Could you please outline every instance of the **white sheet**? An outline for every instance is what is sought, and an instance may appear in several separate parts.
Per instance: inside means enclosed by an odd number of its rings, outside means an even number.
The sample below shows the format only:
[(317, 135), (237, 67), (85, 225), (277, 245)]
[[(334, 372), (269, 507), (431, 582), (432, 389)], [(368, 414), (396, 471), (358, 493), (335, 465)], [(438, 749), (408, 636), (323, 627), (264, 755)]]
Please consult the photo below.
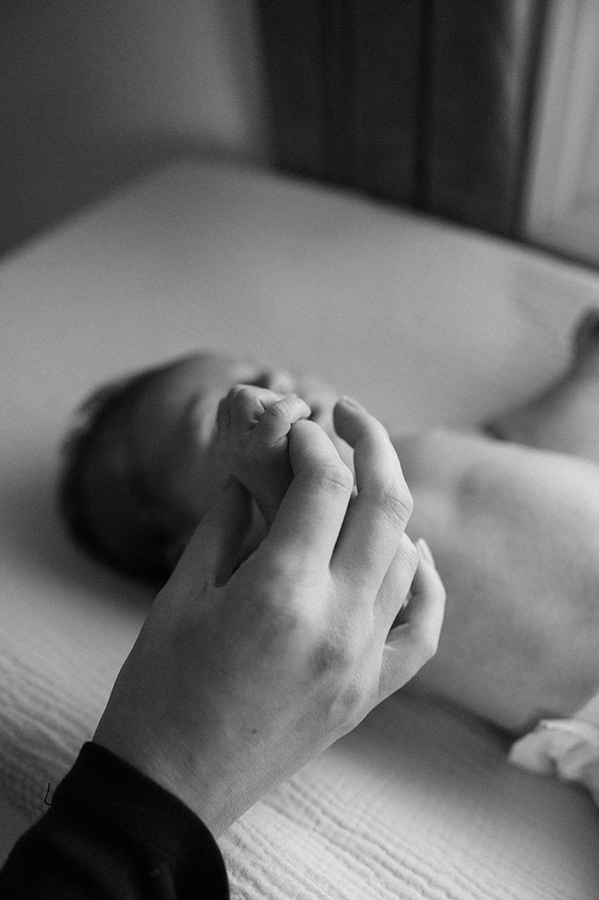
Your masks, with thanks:
[[(178, 163), (115, 196), (4, 262), (0, 269), (2, 398), (0, 429), (0, 789), (16, 808), (32, 819), (43, 810), (47, 784), (55, 785), (93, 728), (119, 666), (135, 636), (149, 599), (146, 592), (83, 558), (64, 536), (52, 505), (57, 448), (70, 410), (88, 390), (107, 377), (199, 347), (222, 347), (319, 374), (360, 398), (395, 431), (422, 423), (468, 425), (535, 389), (564, 365), (571, 327), (582, 309), (599, 302), (599, 281), (593, 274), (520, 248), (352, 197), (214, 163)], [(404, 898), (589, 900), (599, 895), (598, 825), (596, 808), (582, 792), (507, 766), (503, 738), (471, 718), (403, 695), (391, 698), (359, 728), (248, 813), (222, 841), (237, 898)]]

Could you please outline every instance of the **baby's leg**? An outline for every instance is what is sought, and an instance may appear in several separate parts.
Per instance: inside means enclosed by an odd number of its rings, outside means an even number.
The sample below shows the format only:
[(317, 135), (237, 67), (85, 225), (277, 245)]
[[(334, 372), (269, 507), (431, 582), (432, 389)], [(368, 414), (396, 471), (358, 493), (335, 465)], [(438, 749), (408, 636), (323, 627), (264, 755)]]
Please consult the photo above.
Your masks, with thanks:
[(288, 435), (293, 424), (303, 418), (310, 418), (311, 408), (301, 399), (294, 395), (284, 396), (267, 389), (243, 385), (233, 387), (220, 404), (217, 419), (217, 450), (227, 462), (232, 475), (243, 484), (255, 500), (268, 526), (272, 522), (282, 499), (291, 481), (292, 474), (288, 451)]
[(495, 437), (546, 450), (566, 453), (599, 463), (599, 310), (590, 310), (581, 319), (574, 333), (572, 360), (570, 366), (558, 379), (529, 401), (508, 411), (485, 425), (485, 431)]

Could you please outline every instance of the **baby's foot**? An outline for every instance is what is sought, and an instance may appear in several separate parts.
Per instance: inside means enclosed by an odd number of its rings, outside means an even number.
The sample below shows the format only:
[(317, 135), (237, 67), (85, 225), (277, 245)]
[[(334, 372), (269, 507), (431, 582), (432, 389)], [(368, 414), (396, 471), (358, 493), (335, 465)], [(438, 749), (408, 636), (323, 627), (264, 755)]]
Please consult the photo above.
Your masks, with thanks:
[(217, 431), (218, 449), (228, 463), (231, 473), (252, 495), (268, 525), (273, 521), (281, 501), (292, 479), (292, 472), (288, 452), (288, 436), (292, 425), (303, 418), (310, 418), (311, 408), (301, 399), (295, 395), (284, 396), (268, 389), (238, 384), (229, 393), (220, 403), (217, 419)]

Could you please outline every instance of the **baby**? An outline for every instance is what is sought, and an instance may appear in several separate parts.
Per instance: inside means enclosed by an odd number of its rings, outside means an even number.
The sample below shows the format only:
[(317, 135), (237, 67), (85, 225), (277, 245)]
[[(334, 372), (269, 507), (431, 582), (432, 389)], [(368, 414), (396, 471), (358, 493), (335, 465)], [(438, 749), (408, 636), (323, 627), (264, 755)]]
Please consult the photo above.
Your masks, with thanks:
[(66, 443), (61, 489), (62, 507), (74, 535), (87, 549), (128, 574), (161, 582), (167, 578), (198, 522), (232, 475), (226, 442), (218, 439), (217, 416), (219, 405), (235, 384), (244, 384), (279, 398), (294, 394), (303, 398), (302, 413), (325, 427), (348, 462), (351, 458), (347, 446), (335, 436), (331, 414), (339, 394), (317, 379), (299, 379), (284, 371), (268, 371), (222, 354), (199, 353), (111, 384), (94, 393), (77, 413), (74, 428)]
[[(472, 435), (431, 429), (392, 439), (415, 502), (408, 532), (412, 540), (422, 536), (431, 547), (448, 593), (446, 616), (438, 652), (411, 683), (417, 688), (455, 702), (519, 736), (542, 720), (574, 716), (599, 690), (599, 465), (599, 314), (588, 314), (575, 334), (572, 368), (541, 397)], [(334, 431), (334, 407), (340, 394), (320, 381), (269, 370), (221, 355), (201, 352), (103, 388), (87, 401), (66, 444), (61, 493), (62, 507), (75, 537), (92, 552), (129, 574), (157, 580), (166, 579), (199, 519), (233, 474), (241, 480), (256, 498), (255, 530), (267, 528), (289, 479), (285, 435), (299, 417), (311, 417), (326, 430), (349, 465), (352, 455)]]

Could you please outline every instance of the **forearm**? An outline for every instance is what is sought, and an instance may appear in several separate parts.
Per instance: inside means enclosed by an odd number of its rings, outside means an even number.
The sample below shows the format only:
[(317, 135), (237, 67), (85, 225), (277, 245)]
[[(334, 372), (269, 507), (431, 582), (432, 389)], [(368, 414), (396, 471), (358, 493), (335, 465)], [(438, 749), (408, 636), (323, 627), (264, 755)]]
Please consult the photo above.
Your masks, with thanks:
[(229, 897), (224, 863), (213, 838), (197, 817), (180, 801), (105, 749), (94, 744), (86, 744), (72, 769), (55, 792), (50, 809), (43, 818), (20, 839), (0, 874), (0, 894), (3, 900), (64, 897), (73, 900), (142, 900), (184, 900), (202, 894), (218, 900)]

